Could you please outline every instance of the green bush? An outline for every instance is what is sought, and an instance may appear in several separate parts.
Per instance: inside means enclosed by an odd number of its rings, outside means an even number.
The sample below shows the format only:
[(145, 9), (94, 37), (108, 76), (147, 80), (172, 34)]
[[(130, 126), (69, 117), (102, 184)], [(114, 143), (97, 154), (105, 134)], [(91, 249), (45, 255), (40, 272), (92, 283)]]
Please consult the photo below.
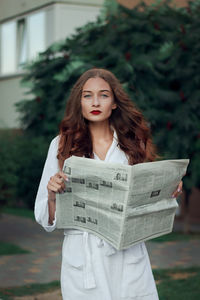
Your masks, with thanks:
[(0, 133), (0, 158), (1, 156), (0, 165), (0, 187), (1, 191), (0, 196), (0, 201), (1, 205), (20, 207), (21, 206), (32, 209), (37, 191), (48, 147), (48, 142), (42, 137), (32, 137), (22, 132), (18, 135), (14, 135), (8, 131), (5, 133)]
[(20, 163), (18, 169), (18, 174), (17, 198), (21, 200), (26, 204), (28, 208), (33, 208), (33, 206), (39, 183), (41, 177), (42, 171), (48, 148), (48, 144), (46, 140), (42, 137), (37, 137), (33, 138), (26, 135), (20, 146), (19, 151), (20, 159)]
[(8, 202), (11, 204), (16, 201), (15, 199), (16, 195), (16, 191), (18, 179), (17, 177), (18, 161), (17, 153), (18, 151), (18, 138), (20, 139), (20, 137), (19, 137), (15, 138), (11, 132), (7, 131), (0, 133), (0, 168), (0, 189), (1, 191), (0, 196), (0, 200), (1, 206), (7, 204)]

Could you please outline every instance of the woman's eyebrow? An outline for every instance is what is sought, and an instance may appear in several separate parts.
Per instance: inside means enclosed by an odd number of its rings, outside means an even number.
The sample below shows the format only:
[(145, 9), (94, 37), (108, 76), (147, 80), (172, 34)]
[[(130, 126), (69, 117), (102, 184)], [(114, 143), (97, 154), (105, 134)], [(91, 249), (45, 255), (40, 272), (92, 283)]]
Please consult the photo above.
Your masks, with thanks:
[(91, 91), (87, 90), (84, 90), (81, 92), (85, 93), (83, 92), (93, 93)]
[(104, 89), (106, 90), (100, 90), (100, 92), (109, 92), (110, 93), (112, 91), (108, 90)]

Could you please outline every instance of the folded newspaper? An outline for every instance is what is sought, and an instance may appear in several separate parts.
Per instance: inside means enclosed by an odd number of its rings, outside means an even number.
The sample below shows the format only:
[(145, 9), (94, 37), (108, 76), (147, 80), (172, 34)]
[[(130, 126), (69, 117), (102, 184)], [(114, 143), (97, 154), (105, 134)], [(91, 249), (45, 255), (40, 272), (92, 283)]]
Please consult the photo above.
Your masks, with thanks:
[(105, 240), (119, 250), (127, 248), (139, 242), (147, 240), (163, 235), (172, 231), (173, 223), (176, 209), (178, 205), (175, 198), (172, 198), (172, 193), (176, 190), (177, 186), (186, 172), (189, 161), (188, 159), (170, 160), (142, 163), (131, 166), (115, 163), (109, 163), (81, 157), (73, 156), (65, 160), (63, 171), (69, 179), (66, 183), (66, 189), (64, 193), (56, 195), (56, 208), (57, 228), (72, 229), (77, 229), (90, 232)]

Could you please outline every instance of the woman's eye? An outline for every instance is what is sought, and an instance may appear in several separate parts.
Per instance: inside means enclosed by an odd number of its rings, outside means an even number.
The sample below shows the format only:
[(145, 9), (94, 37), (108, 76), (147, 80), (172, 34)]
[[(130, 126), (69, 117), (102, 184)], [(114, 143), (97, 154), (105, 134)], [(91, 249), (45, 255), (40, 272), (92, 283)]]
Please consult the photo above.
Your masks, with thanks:
[(103, 98), (107, 98), (109, 96), (107, 94), (103, 94), (101, 95)]
[(91, 95), (85, 95), (82, 97), (87, 98), (91, 97)]

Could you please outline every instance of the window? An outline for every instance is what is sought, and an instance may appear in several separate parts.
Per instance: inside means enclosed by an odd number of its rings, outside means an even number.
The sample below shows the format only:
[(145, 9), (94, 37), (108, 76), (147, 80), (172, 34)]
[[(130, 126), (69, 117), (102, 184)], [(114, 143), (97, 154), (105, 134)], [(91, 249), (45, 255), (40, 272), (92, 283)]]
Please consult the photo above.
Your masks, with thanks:
[(26, 62), (28, 57), (27, 48), (27, 23), (25, 18), (24, 18), (17, 21), (17, 65), (18, 69), (20, 69), (22, 65)]
[(7, 22), (2, 24), (0, 28), (1, 32), (0, 39), (1, 42), (0, 47), (0, 74), (3, 75), (12, 74), (22, 69), (23, 64), (31, 60), (36, 58), (38, 53), (44, 51), (46, 46), (45, 37), (45, 12), (41, 12), (35, 13), (23, 18), (18, 19), (14, 21)]
[(14, 22), (9, 22), (2, 25), (1, 28), (1, 73), (10, 73), (15, 72), (16, 68), (16, 53), (15, 48), (16, 50), (16, 22), (12, 21)]

